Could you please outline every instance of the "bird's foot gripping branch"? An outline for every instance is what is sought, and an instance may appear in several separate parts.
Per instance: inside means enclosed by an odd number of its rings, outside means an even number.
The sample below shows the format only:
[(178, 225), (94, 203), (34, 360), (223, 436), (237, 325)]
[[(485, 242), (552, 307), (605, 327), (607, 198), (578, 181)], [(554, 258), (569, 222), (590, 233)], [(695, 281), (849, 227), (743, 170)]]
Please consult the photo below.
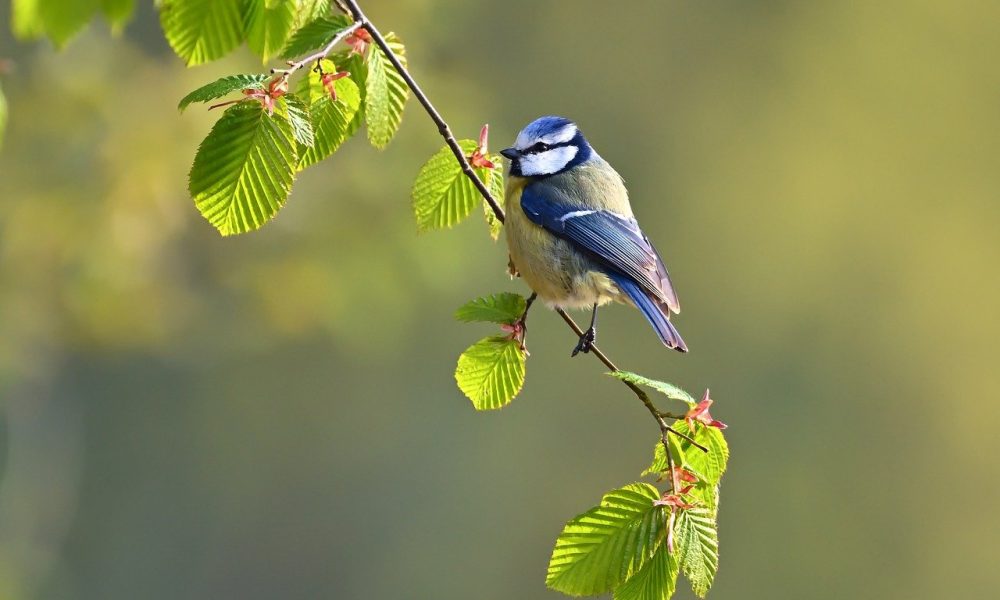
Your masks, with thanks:
[[(158, 3), (164, 33), (173, 50), (190, 66), (221, 58), (244, 42), (266, 61), (277, 55), (287, 62), (265, 73), (230, 75), (196, 90), (180, 101), (181, 110), (196, 102), (225, 110), (197, 151), (188, 184), (198, 211), (225, 236), (256, 230), (273, 218), (287, 200), (297, 173), (327, 159), (364, 126), (369, 142), (383, 149), (397, 132), (408, 95), (413, 94), (444, 139), (446, 145), (422, 166), (413, 189), (413, 209), (419, 231), (450, 228), (481, 207), (490, 235), (497, 240), (506, 217), (497, 200), (505, 191), (499, 156), (489, 153), (485, 126), (478, 139), (458, 139), (407, 70), (405, 47), (393, 33), (382, 34), (354, 0), (163, 0)], [(704, 595), (711, 586), (718, 566), (717, 520), (720, 482), (729, 455), (721, 423), (710, 416), (708, 393), (699, 401), (675, 386), (618, 369), (594, 342), (584, 347), (640, 399), (659, 429), (652, 464), (643, 474), (655, 477), (655, 483), (631, 483), (604, 495), (599, 504), (569, 521), (556, 541), (546, 579), (548, 586), (573, 596), (612, 593), (617, 600), (670, 598), (682, 571), (697, 595)], [(510, 403), (523, 387), (527, 355), (525, 347), (527, 309), (534, 298), (502, 293), (475, 299), (457, 310), (458, 320), (498, 324), (500, 331), (473, 344), (460, 356), (454, 378), (477, 410), (498, 409)], [(129, 19), (134, 3), (65, 3), (78, 8), (58, 11), (56, 0), (13, 3), (12, 28), (20, 38), (47, 36), (60, 47), (100, 9), (116, 29)], [(665, 308), (647, 305), (644, 311), (668, 346), (685, 349), (669, 322)], [(556, 309), (578, 340), (590, 339), (564, 310)], [(535, 216), (563, 223), (596, 211)], [(677, 413), (661, 410), (652, 399), (661, 397), (685, 408)], [(652, 299), (676, 312), (676, 298), (666, 294)], [(620, 231), (642, 234), (625, 219)], [(6, 114), (0, 97), (0, 129)], [(631, 296), (642, 306), (643, 296)]]

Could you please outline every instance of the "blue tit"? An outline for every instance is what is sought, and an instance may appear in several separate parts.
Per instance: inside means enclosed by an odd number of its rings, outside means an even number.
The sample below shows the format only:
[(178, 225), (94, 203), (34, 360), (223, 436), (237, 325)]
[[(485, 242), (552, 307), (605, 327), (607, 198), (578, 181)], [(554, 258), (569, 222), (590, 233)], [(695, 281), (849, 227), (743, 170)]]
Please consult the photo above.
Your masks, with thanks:
[(622, 177), (593, 149), (575, 123), (563, 117), (545, 116), (530, 123), (519, 133), (513, 147), (500, 151), (510, 162), (505, 194), (506, 235), (512, 267), (533, 290), (532, 301), (537, 297), (550, 306), (567, 309), (593, 308), (591, 324), (572, 353), (588, 352), (595, 340), (597, 308), (611, 301), (633, 304), (642, 312), (666, 347), (687, 352), (687, 347), (669, 318), (681, 309), (666, 268), (657, 252), (641, 230), (633, 214)]

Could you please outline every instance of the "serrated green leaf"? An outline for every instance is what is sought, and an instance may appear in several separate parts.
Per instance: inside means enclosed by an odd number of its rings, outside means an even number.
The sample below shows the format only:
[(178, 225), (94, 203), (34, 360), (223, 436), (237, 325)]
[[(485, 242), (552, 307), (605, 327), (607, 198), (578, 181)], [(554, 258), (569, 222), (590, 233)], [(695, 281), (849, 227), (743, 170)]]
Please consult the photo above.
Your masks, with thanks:
[(190, 175), (189, 189), (201, 214), (224, 235), (247, 232), (258, 228), (275, 215), (284, 203), (290, 191), (297, 159), (296, 148), (284, 98), (276, 100), (274, 116), (269, 116), (259, 101), (249, 100), (238, 103), (225, 112), (198, 149)]
[(175, 52), (189, 66), (197, 65), (221, 58), (238, 46), (244, 38), (243, 0), (163, 0), (160, 10), (160, 21), (168, 42)]
[(686, 440), (671, 434), (670, 438), (672, 446), (677, 450), (681, 465), (692, 471), (704, 482), (713, 487), (718, 485), (725, 471), (729, 455), (729, 450), (722, 431), (717, 428), (696, 423), (696, 431), (692, 433), (686, 422), (680, 420), (671, 425), (673, 429), (692, 438), (700, 444), (709, 449), (707, 453), (699, 449)]
[(327, 16), (330, 12), (331, 6), (330, 0), (297, 0), (296, 28), (301, 27), (305, 24), (318, 18)]
[(518, 342), (501, 336), (483, 339), (467, 349), (459, 358), (455, 374), (456, 382), (463, 393), (470, 399), (477, 410), (490, 410), (502, 408), (511, 402), (523, 385), (525, 374), (525, 356)]
[(570, 520), (557, 539), (548, 568), (546, 583), (548, 587), (573, 596), (602, 594), (610, 591), (634, 574), (652, 557), (665, 536), (665, 513), (662, 507), (653, 504), (661, 495), (653, 486), (643, 483), (634, 483), (608, 493), (602, 499), (600, 505)]
[(666, 543), (661, 543), (651, 558), (619, 587), (614, 590), (613, 600), (668, 600), (674, 594), (679, 570), (679, 565), (675, 556), (669, 553)]
[(506, 292), (489, 296), (481, 297), (471, 301), (457, 309), (455, 316), (457, 320), (465, 322), (490, 322), (500, 324), (512, 324), (519, 319), (524, 312), (526, 305), (526, 299), (518, 294)]
[(287, 104), (289, 120), (292, 127), (292, 134), (299, 146), (300, 154), (303, 149), (312, 147), (315, 143), (314, 132), (310, 110), (305, 102), (297, 96), (293, 94), (286, 94), (284, 97)]
[[(496, 166), (492, 169), (476, 169), (481, 178), (487, 175), (489, 179), (487, 186), (492, 196), (498, 203), (502, 203), (505, 195), (503, 173), (499, 157), (493, 156), (488, 156), (489, 160)], [(489, 230), (490, 237), (495, 241), (499, 238), (503, 225), (487, 201), (484, 198), (482, 204), (483, 205), (485, 217)]]
[(350, 73), (350, 79), (356, 83), (359, 91), (360, 99), (360, 104), (348, 128), (347, 137), (351, 137), (360, 130), (366, 119), (365, 105), (366, 101), (367, 76), (368, 70), (363, 56), (348, 51), (330, 56), (339, 69)]
[(672, 384), (647, 378), (637, 374), (625, 371), (617, 371), (608, 373), (612, 377), (638, 385), (650, 388), (665, 395), (669, 398), (682, 401), (693, 407), (698, 402), (688, 392)]
[(11, 9), (11, 29), (15, 37), (22, 39), (33, 39), (41, 36), (44, 32), (44, 23), (41, 17), (39, 4), (41, 0), (12, 0)]
[(244, 15), (244, 23), (248, 47), (263, 59), (264, 63), (283, 49), (295, 22), (298, 7), (296, 0), (243, 0), (247, 3)]
[(704, 598), (713, 583), (718, 567), (719, 558), (718, 551), (718, 536), (714, 511), (707, 509), (681, 510), (675, 522), (675, 548), (681, 568), (692, 587), (692, 591), (700, 597)]
[[(328, 92), (323, 85), (319, 73), (310, 70), (309, 76), (301, 80), (299, 94), (308, 99), (317, 141), (312, 148), (302, 149), (299, 167), (300, 171), (332, 155), (356, 129), (352, 129), (352, 123), (361, 103), (359, 87), (349, 78), (343, 78), (335, 81), (334, 85), (338, 100), (332, 101)], [(332, 72), (335, 67), (331, 61), (323, 61), (325, 72)]]
[(191, 104), (197, 102), (208, 102), (245, 89), (265, 89), (265, 83), (270, 76), (263, 74), (240, 74), (223, 77), (191, 92), (180, 101), (178, 109), (182, 111)]
[(117, 32), (121, 31), (134, 14), (135, 4), (135, 0), (100, 0), (101, 10), (110, 24), (113, 31)]
[(352, 22), (349, 17), (342, 15), (327, 17), (323, 17), (312, 19), (292, 34), (281, 52), (281, 57), (287, 59), (296, 59), (325, 46), (335, 37), (337, 33), (348, 27)]
[(7, 119), (7, 105), (5, 97), (3, 93), (2, 87), (0, 87), (0, 148), (2, 148)]
[[(420, 169), (412, 191), (412, 204), (419, 231), (449, 228), (466, 218), (472, 211), (481, 197), (475, 186), (462, 171), (461, 167), (449, 147), (445, 146), (429, 159)], [(460, 140), (458, 143), (466, 155), (471, 154), (478, 144), (472, 140)], [(483, 182), (490, 176), (490, 169), (480, 168), (475, 170)]]
[(57, 48), (62, 49), (68, 41), (85, 27), (95, 15), (99, 7), (97, 0), (75, 0), (71, 2), (67, 2), (56, 0), (38, 0), (38, 10), (45, 33)]
[[(389, 58), (376, 44), (372, 43), (368, 49), (365, 106), (366, 123), (369, 141), (378, 149), (383, 149), (389, 144), (399, 127), (409, 90), (401, 75), (396, 71)], [(404, 46), (393, 33), (388, 33), (385, 38), (390, 49), (405, 68), (407, 64)]]
[(664, 472), (668, 469), (668, 462), (666, 456), (665, 450), (661, 442), (657, 442), (654, 447), (654, 456), (652, 462), (648, 468), (640, 474), (644, 476), (649, 475), (658, 475)]

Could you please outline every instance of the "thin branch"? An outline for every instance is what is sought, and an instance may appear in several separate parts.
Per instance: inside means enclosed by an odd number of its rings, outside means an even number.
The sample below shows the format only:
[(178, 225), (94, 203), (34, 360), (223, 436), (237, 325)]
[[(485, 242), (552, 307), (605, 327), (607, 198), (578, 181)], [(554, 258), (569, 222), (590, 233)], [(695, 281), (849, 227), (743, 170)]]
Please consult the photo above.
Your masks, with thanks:
[[(362, 11), (356, 0), (336, 0), (336, 4), (344, 4), (354, 21), (353, 28), (363, 25), (406, 83), (433, 122), (460, 165), (464, 174), (468, 177), (488, 204), (499, 221), (505, 222), (504, 211), (481, 179), (477, 176), (449, 126), (405, 67), (392, 51), (383, 35)], [(659, 412), (644, 390), (632, 382), (622, 380), (644, 404), (659, 426), (672, 477), (674, 463), (668, 440), (670, 433), (684, 438), (707, 453), (707, 448), (695, 442), (689, 437), (671, 428), (665, 420), (669, 415)], [(619, 371), (618, 367), (595, 345), (591, 345), (590, 352), (609, 369), (613, 372)], [(568, 313), (558, 307), (556, 311), (578, 336), (585, 334)], [(298, 64), (316, 60), (328, 54), (333, 45), (339, 40), (335, 39), (319, 56), (308, 57)]]
[(272, 73), (283, 73), (284, 78), (286, 79), (305, 66), (323, 59), (327, 57), (339, 43), (367, 23), (363, 20), (354, 19), (356, 20), (348, 27), (338, 32), (330, 42), (320, 50), (298, 61), (288, 63), (289, 69), (271, 69)]

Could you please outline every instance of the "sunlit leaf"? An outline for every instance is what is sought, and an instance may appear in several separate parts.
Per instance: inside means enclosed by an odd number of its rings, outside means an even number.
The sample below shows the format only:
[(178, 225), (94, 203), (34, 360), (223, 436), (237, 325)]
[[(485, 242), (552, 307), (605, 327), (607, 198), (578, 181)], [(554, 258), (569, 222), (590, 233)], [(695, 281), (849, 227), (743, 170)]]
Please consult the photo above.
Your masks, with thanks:
[(702, 451), (686, 440), (674, 435), (670, 435), (671, 444), (680, 457), (681, 465), (689, 469), (710, 485), (714, 486), (718, 485), (725, 470), (729, 455), (728, 445), (721, 430), (703, 425), (696, 425), (696, 431), (692, 434), (686, 422), (678, 420), (672, 426), (675, 430), (692, 438), (697, 442), (708, 449), (708, 452)]
[(23, 39), (32, 39), (41, 36), (44, 32), (44, 23), (41, 16), (39, 4), (43, 0), (12, 0), (11, 9), (11, 29), (16, 38)]
[[(481, 196), (472, 181), (468, 179), (449, 147), (445, 146), (429, 159), (420, 169), (412, 191), (412, 204), (419, 231), (435, 229), (450, 228), (467, 217), (481, 200)], [(476, 168), (475, 172), (482, 180), (496, 186), (492, 179), (498, 176), (496, 172), (498, 168)], [(467, 156), (476, 148), (477, 142), (473, 140), (460, 140), (459, 145)]]
[(465, 322), (489, 322), (501, 324), (511, 324), (518, 320), (524, 312), (526, 305), (526, 299), (519, 294), (506, 292), (484, 297), (478, 298), (467, 303), (458, 309), (454, 315), (457, 320)]
[[(299, 95), (308, 100), (316, 137), (314, 147), (302, 149), (299, 167), (300, 170), (312, 165), (332, 155), (340, 146), (357, 129), (352, 129), (352, 123), (361, 103), (360, 89), (351, 78), (338, 79), (333, 83), (337, 97), (336, 102), (332, 100), (328, 91), (323, 85), (319, 73), (310, 70), (309, 75), (301, 80)], [(325, 72), (332, 72), (335, 67), (331, 61), (323, 61)]]
[(284, 96), (287, 106), (289, 119), (292, 129), (292, 133), (294, 138), (299, 145), (300, 149), (312, 147), (315, 143), (312, 119), (309, 108), (305, 102), (297, 96), (293, 94), (287, 94)]
[[(505, 194), (503, 172), (499, 158), (495, 156), (488, 157), (496, 166), (492, 169), (477, 169), (477, 173), (482, 180), (488, 178), (487, 186), (493, 198), (502, 205)], [(487, 201), (483, 199), (483, 205), (485, 218), (489, 229), (489, 234), (494, 241), (498, 239), (502, 230), (503, 224), (499, 219)]]
[(191, 66), (219, 59), (237, 47), (244, 40), (243, 0), (163, 0), (160, 10), (160, 21), (168, 42), (178, 56)]
[(696, 403), (695, 398), (682, 389), (672, 384), (647, 378), (637, 374), (625, 371), (615, 371), (608, 374), (623, 381), (650, 388), (665, 395), (669, 398), (682, 401), (693, 407)]
[(599, 505), (569, 521), (557, 539), (548, 568), (546, 583), (548, 587), (573, 596), (602, 594), (610, 591), (638, 571), (652, 556), (665, 537), (665, 510), (653, 504), (661, 495), (655, 487), (642, 483), (635, 483), (610, 492), (603, 497)]
[(247, 100), (235, 105), (226, 111), (199, 148), (190, 174), (189, 189), (201, 214), (224, 235), (246, 232), (258, 228), (275, 215), (284, 203), (290, 191), (297, 159), (295, 142), (284, 99), (280, 97), (276, 102), (274, 115), (270, 117), (259, 101)]
[(666, 543), (661, 543), (657, 548), (652, 557), (641, 566), (637, 571), (615, 590), (613, 596), (614, 600), (668, 600), (674, 593), (679, 570), (679, 566), (676, 556), (669, 554)]
[(297, 13), (297, 5), (296, 0), (244, 0), (246, 4), (246, 11), (244, 17), (247, 44), (250, 49), (262, 58), (265, 63), (283, 49), (294, 24)]
[(180, 101), (178, 108), (183, 111), (189, 105), (196, 102), (208, 102), (245, 89), (265, 89), (265, 82), (269, 79), (269, 75), (259, 74), (241, 74), (223, 77), (191, 92)]
[(74, 0), (70, 2), (55, 0), (38, 0), (37, 5), (45, 33), (57, 48), (62, 48), (70, 39), (84, 28), (95, 15), (99, 7), (97, 0)]
[(297, 0), (297, 4), (296, 27), (300, 27), (309, 22), (321, 17), (324, 17), (329, 14), (331, 6), (330, 0)]
[(470, 399), (477, 410), (489, 410), (501, 408), (511, 402), (523, 385), (525, 374), (525, 357), (519, 343), (506, 337), (492, 337), (481, 340), (463, 352), (459, 359), (455, 374), (456, 382), (463, 393)]
[(311, 20), (291, 35), (281, 53), (281, 57), (290, 60), (299, 58), (323, 47), (333, 39), (337, 33), (349, 26), (352, 22), (349, 18), (343, 15), (324, 17)]
[(106, 18), (114, 31), (120, 31), (133, 16), (135, 7), (135, 0), (100, 0), (101, 9)]
[(719, 564), (718, 545), (718, 536), (714, 512), (708, 509), (691, 509), (680, 511), (675, 523), (675, 530), (676, 551), (681, 568), (691, 585), (693, 592), (700, 597), (704, 597), (713, 583)]
[[(396, 71), (389, 58), (376, 44), (372, 43), (369, 47), (367, 63), (368, 69), (366, 82), (365, 113), (368, 137), (373, 146), (379, 149), (386, 148), (398, 129), (409, 91), (407, 86), (401, 75)], [(405, 68), (406, 64), (405, 47), (392, 32), (385, 36), (389, 47)]]

